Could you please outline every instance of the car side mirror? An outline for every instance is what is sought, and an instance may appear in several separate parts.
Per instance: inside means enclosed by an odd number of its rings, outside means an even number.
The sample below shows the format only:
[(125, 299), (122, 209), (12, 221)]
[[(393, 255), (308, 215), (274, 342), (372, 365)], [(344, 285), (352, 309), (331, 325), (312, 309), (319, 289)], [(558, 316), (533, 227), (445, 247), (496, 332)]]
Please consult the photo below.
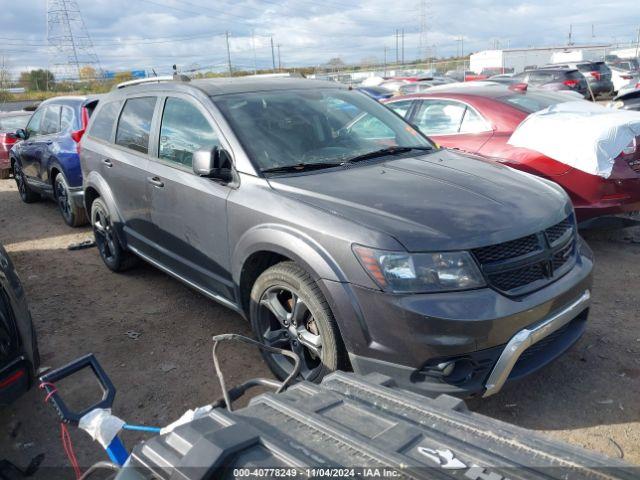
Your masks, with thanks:
[(25, 140), (27, 139), (29, 135), (27, 130), (22, 128), (21, 128), (16, 131), (15, 136), (20, 139)]
[(232, 163), (231, 158), (227, 150), (216, 146), (212, 150), (207, 149), (199, 150), (193, 153), (192, 163), (194, 173), (199, 176), (219, 180), (225, 183), (231, 182), (233, 178), (232, 169)]

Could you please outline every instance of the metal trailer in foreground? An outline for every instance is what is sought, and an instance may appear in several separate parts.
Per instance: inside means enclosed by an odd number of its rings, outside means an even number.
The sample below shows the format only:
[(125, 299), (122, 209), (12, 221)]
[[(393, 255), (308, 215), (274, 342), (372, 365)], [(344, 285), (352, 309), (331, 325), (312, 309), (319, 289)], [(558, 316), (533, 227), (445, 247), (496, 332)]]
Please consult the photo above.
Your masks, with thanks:
[(263, 478), (408, 478), (493, 480), (510, 479), (640, 479), (640, 468), (547, 438), (534, 432), (510, 425), (469, 411), (463, 401), (444, 395), (433, 399), (396, 388), (389, 378), (376, 374), (364, 377), (340, 372), (326, 377), (320, 386), (302, 381), (282, 393), (266, 393), (252, 399), (247, 407), (234, 411), (218, 408), (203, 417), (178, 427), (168, 434), (157, 436), (135, 447), (126, 465), (117, 475), (117, 480)]

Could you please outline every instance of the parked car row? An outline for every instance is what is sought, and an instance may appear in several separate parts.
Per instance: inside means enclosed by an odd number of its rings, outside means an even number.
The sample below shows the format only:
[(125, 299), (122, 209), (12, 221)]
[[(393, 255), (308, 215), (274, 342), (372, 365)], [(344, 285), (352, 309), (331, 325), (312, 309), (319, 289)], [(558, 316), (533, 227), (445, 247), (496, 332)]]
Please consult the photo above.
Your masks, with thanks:
[[(209, 80), (154, 79), (122, 85), (101, 98), (61, 98), (42, 103), (9, 155), (22, 199), (29, 202), (41, 196), (55, 197), (67, 224), (78, 224), (79, 216), (64, 215), (84, 207), (93, 229), (100, 257), (116, 273), (132, 268), (141, 258), (248, 319), (257, 339), (301, 354), (303, 378), (317, 382), (331, 370), (351, 368), (360, 373), (384, 372), (404, 387), (421, 392), (446, 392), (462, 396), (496, 394), (506, 383), (539, 369), (566, 351), (585, 330), (591, 295), (592, 253), (578, 234), (576, 214), (568, 194), (556, 182), (509, 168), (502, 163), (450, 148), (440, 148), (421, 130), (440, 139), (468, 133), (469, 152), (479, 152), (488, 141), (504, 151), (500, 138), (536, 102), (553, 101), (519, 93), (514, 102), (504, 99), (504, 124), (499, 131), (488, 113), (497, 106), (475, 107), (470, 99), (443, 94), (435, 104), (425, 103), (420, 93), (389, 104), (398, 114), (359, 91), (332, 83), (298, 79), (253, 77)], [(285, 356), (269, 353), (264, 358), (277, 376), (284, 379), (294, 368)], [(456, 133), (445, 130), (458, 121)]]

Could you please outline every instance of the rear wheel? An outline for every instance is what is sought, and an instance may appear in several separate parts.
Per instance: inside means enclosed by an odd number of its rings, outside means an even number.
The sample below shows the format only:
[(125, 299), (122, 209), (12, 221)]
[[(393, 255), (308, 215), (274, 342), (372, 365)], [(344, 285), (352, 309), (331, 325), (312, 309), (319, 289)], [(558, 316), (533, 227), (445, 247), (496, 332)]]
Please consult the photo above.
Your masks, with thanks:
[(10, 178), (10, 169), (8, 168), (4, 168), (6, 169), (0, 169), (0, 179), (6, 179)]
[[(308, 273), (293, 262), (283, 262), (268, 269), (260, 275), (252, 288), (250, 314), (253, 331), (259, 341), (271, 346), (292, 351), (298, 354), (301, 360), (300, 376), (308, 381), (319, 382), (327, 373), (347, 367), (346, 352), (337, 325), (329, 306), (318, 286)], [(293, 362), (285, 355), (263, 352), (264, 359), (276, 376), (281, 379), (286, 378), (293, 370)]]
[(14, 177), (18, 190), (19, 195), (23, 202), (28, 203), (32, 203), (37, 201), (40, 199), (40, 195), (32, 190), (27, 183), (26, 178), (22, 170), (21, 165), (17, 160), (13, 167), (14, 173)]
[(54, 183), (54, 194), (60, 213), (67, 224), (72, 227), (77, 227), (87, 223), (86, 213), (84, 208), (77, 205), (70, 196), (68, 184), (66, 178), (63, 173), (58, 173), (55, 178)]
[(103, 261), (108, 268), (115, 272), (122, 272), (134, 266), (137, 262), (137, 257), (127, 251), (121, 246), (112, 223), (108, 208), (101, 198), (96, 198), (93, 202), (91, 208), (91, 224), (93, 228), (95, 240), (99, 253)]

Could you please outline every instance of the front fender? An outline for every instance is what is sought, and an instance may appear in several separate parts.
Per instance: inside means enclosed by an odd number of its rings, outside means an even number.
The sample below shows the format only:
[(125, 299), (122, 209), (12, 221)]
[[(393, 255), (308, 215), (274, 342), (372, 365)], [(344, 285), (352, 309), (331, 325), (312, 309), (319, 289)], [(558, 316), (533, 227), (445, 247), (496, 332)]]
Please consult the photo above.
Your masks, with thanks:
[(233, 276), (234, 281), (239, 284), (243, 266), (248, 258), (253, 254), (260, 251), (268, 251), (277, 253), (293, 260), (306, 270), (316, 281), (322, 279), (340, 282), (347, 282), (346, 275), (329, 253), (316, 241), (308, 235), (290, 227), (279, 224), (261, 224), (248, 230), (240, 237), (232, 254)]

